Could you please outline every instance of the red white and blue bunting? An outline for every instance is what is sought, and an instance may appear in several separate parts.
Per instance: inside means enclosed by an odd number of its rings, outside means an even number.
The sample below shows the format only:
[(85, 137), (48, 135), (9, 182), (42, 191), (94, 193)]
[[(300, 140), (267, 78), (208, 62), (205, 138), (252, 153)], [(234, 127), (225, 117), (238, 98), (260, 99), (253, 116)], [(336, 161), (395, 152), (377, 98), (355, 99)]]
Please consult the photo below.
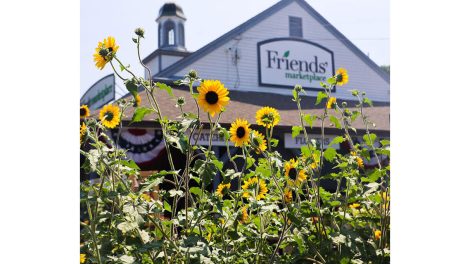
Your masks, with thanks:
[(133, 128), (122, 128), (120, 134), (119, 140), (117, 140), (118, 134), (118, 130), (116, 129), (111, 131), (111, 137), (114, 141), (118, 143), (118, 147), (127, 150), (127, 154), (128, 158), (134, 160), (138, 165), (149, 162), (156, 159), (164, 148), (164, 144), (162, 140), (162, 134), (161, 130), (155, 129)]

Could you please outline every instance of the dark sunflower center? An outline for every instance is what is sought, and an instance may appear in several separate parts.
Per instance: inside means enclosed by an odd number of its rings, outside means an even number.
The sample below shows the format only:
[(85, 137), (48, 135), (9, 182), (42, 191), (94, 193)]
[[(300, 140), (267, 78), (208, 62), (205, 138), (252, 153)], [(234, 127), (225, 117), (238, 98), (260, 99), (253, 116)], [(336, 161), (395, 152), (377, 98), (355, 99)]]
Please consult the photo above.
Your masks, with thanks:
[(105, 120), (110, 121), (113, 119), (114, 115), (113, 113), (109, 112), (108, 111), (105, 115)]
[(238, 127), (236, 131), (236, 134), (238, 138), (242, 138), (245, 136), (245, 132), (246, 133), (244, 128), (242, 127)]
[(210, 91), (206, 93), (205, 97), (206, 101), (210, 104), (214, 104), (217, 103), (219, 98), (218, 99), (218, 95), (217, 93), (213, 91)]
[(84, 116), (86, 114), (86, 110), (84, 108), (80, 108), (80, 116)]
[(291, 180), (296, 180), (297, 176), (296, 169), (292, 168), (289, 170), (289, 171), (288, 175)]
[(343, 75), (342, 74), (338, 74), (336, 77), (337, 82), (342, 82), (343, 78)]

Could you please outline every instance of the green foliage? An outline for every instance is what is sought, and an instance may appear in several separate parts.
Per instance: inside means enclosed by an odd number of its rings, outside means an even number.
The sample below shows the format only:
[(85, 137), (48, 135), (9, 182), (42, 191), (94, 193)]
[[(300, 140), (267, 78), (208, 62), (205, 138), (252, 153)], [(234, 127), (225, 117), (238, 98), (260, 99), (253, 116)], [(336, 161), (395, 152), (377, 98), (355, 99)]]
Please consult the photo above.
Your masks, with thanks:
[(319, 105), (323, 100), (324, 99), (328, 97), (328, 96), (325, 92), (319, 91), (317, 94), (317, 98), (315, 104), (315, 105)]
[(303, 129), (301, 126), (292, 126), (292, 138), (294, 138), (298, 136)]
[[(154, 113), (163, 133), (165, 147), (169, 150), (177, 149), (184, 159), (183, 165), (170, 162), (170, 169), (156, 172), (146, 177), (134, 161), (127, 159), (126, 150), (117, 148), (114, 142), (105, 133), (106, 128), (96, 120), (86, 119), (86, 133), (91, 150), (81, 152), (85, 158), (83, 169), (98, 174), (99, 180), (82, 182), (80, 186), (80, 204), (84, 213), (81, 220), (81, 253), (86, 255), (87, 263), (301, 263), (388, 263), (390, 258), (389, 176), (390, 164), (382, 164), (381, 168), (362, 167), (358, 160), (370, 160), (370, 155), (390, 156), (390, 140), (380, 140), (381, 146), (371, 148), (378, 139), (376, 134), (367, 132), (363, 137), (363, 143), (354, 145), (353, 154), (336, 151), (332, 146), (352, 140), (342, 124), (348, 125), (351, 120), (368, 120), (358, 110), (346, 111), (338, 105), (337, 110), (348, 114), (338, 117), (333, 116), (327, 111), (320, 117), (310, 114), (299, 114), (303, 121), (301, 126), (292, 126), (292, 138), (298, 137), (308, 127), (315, 129), (314, 122), (318, 119), (331, 121), (339, 133), (325, 149), (318, 148), (314, 139), (300, 149), (300, 154), (293, 158), (295, 166), (274, 149), (280, 142), (264, 133), (272, 148), (259, 153), (250, 143), (238, 148), (235, 155), (228, 157), (225, 163), (216, 156), (212, 146), (194, 145), (187, 136), (203, 128), (198, 114), (182, 111), (177, 120), (170, 120), (149, 108), (136, 107), (131, 122), (141, 122), (147, 114)], [(228, 149), (230, 132), (215, 119), (208, 127), (225, 142)], [(315, 105), (319, 104), (330, 95), (336, 80), (331, 76), (322, 86), (325, 90), (318, 93)], [(133, 78), (125, 82), (126, 88), (133, 94), (141, 84), (148, 88), (152, 81)], [(301, 86), (296, 86), (292, 93), (300, 111)], [(337, 184), (337, 190), (326, 190), (321, 186), (324, 179)], [(177, 83), (193, 86), (194, 75), (187, 75)], [(154, 86), (166, 91), (173, 99), (172, 87), (157, 82)], [(356, 91), (357, 99), (372, 107), (372, 102)], [(380, 239), (375, 239), (374, 230), (384, 230)], [(121, 112), (131, 105), (120, 101)], [(153, 93), (149, 93), (149, 101), (158, 102)], [(167, 157), (170, 161), (175, 152), (169, 152)], [(214, 183), (216, 176), (220, 176), (220, 182)], [(219, 192), (209, 191), (214, 186)], [(325, 166), (334, 168), (327, 172)]]
[(175, 97), (173, 93), (173, 89), (169, 86), (163, 83), (158, 82), (155, 84), (159, 89), (164, 90), (165, 90), (171, 98), (174, 98)]
[(138, 122), (142, 121), (145, 116), (153, 112), (153, 110), (149, 108), (143, 107), (137, 107), (134, 112), (132, 119), (132, 122)]

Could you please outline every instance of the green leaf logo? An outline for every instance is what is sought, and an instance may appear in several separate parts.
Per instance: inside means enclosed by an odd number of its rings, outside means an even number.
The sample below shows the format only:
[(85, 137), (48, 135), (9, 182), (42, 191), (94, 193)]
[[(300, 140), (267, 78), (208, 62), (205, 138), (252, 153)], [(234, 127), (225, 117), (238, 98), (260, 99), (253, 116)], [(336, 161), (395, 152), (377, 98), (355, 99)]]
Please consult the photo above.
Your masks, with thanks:
[(286, 52), (285, 50), (283, 57), (287, 58), (289, 55), (290, 51), (288, 49)]

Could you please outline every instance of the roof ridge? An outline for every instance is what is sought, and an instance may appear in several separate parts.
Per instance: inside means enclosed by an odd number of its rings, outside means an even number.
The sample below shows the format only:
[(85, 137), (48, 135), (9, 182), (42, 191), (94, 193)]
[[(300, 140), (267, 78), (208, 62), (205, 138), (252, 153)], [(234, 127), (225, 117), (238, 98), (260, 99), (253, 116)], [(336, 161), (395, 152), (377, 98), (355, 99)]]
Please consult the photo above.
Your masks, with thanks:
[(390, 75), (384, 71), (345, 36), (311, 6), (304, 0), (280, 0), (280, 1), (262, 12), (224, 34), (218, 38), (199, 49), (188, 56), (171, 65), (165, 69), (153, 75), (152, 78), (155, 78), (164, 76), (169, 77), (188, 65), (202, 57), (209, 52), (213, 50), (240, 33), (247, 30), (260, 22), (273, 13), (277, 12), (282, 8), (291, 3), (296, 2), (313, 17), (318, 20), (324, 27), (328, 31), (335, 36), (348, 48), (381, 77), (388, 83), (390, 83)]
[(173, 74), (180, 69), (195, 61), (204, 55), (208, 52), (211, 51), (227, 40), (231, 39), (231, 37), (239, 34), (240, 33), (257, 24), (261, 21), (266, 17), (276, 12), (288, 4), (298, 0), (280, 0), (279, 2), (266, 9), (257, 15), (253, 17), (226, 33), (214, 40), (210, 42), (190, 55), (178, 61), (178, 62), (155, 74), (154, 74), (153, 78), (162, 76), (168, 76), (169, 74)]

